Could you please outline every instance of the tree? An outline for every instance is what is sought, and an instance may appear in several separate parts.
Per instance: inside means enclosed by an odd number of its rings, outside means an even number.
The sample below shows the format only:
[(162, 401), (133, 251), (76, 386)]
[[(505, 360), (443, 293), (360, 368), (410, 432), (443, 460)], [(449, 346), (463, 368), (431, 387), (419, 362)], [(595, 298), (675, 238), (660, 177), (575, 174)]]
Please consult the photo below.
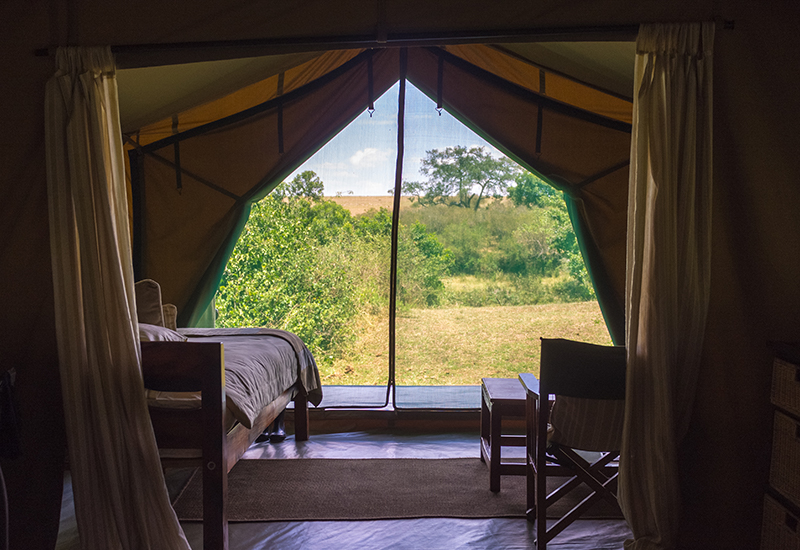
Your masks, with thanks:
[[(548, 214), (550, 218), (546, 244), (548, 253), (552, 252), (560, 258), (570, 275), (570, 279), (555, 286), (555, 291), (565, 299), (585, 301), (596, 298), (592, 284), (578, 245), (577, 240), (566, 206), (563, 194), (536, 176), (528, 172), (523, 172), (516, 177), (516, 186), (508, 188), (508, 196), (516, 207), (523, 206), (530, 208), (540, 208)], [(515, 235), (519, 242), (527, 244), (532, 250), (538, 248), (545, 251), (540, 241), (535, 240), (541, 234), (526, 227), (519, 235)], [(531, 242), (535, 247), (530, 247)], [(540, 259), (545, 257), (540, 254)]]
[(316, 201), (322, 200), (323, 196), (324, 184), (315, 172), (308, 170), (296, 175), (291, 181), (284, 181), (275, 188), (272, 193), (277, 199), (304, 197)]
[(462, 146), (448, 147), (443, 151), (436, 149), (427, 151), (420, 170), (428, 179), (423, 182), (403, 182), (402, 188), (403, 194), (410, 195), (419, 205), (430, 205), (443, 204), (477, 210), (485, 197), (499, 198), (504, 195), (509, 184), (514, 182), (521, 169), (507, 157), (496, 159), (483, 147), (475, 147), (468, 149)]
[(538, 177), (528, 171), (518, 173), (515, 179), (516, 185), (507, 189), (509, 198), (515, 206), (525, 206), (529, 208), (533, 206), (545, 207), (546, 206), (552, 206), (563, 203), (561, 193)]

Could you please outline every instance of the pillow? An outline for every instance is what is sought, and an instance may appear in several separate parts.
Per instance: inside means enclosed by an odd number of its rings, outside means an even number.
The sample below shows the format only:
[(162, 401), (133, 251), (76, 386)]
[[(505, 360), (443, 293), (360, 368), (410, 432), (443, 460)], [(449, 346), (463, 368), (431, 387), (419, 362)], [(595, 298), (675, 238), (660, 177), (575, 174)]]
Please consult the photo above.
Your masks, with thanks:
[(173, 304), (163, 304), (162, 309), (163, 316), (164, 326), (173, 330), (177, 330), (177, 307)]
[(160, 285), (155, 281), (151, 279), (144, 279), (135, 283), (135, 294), (138, 322), (163, 327), (164, 323), (162, 308), (162, 301)]
[(143, 323), (139, 323), (139, 330), (140, 340), (144, 342), (167, 341), (183, 342), (187, 341), (187, 338), (173, 330), (164, 327)]

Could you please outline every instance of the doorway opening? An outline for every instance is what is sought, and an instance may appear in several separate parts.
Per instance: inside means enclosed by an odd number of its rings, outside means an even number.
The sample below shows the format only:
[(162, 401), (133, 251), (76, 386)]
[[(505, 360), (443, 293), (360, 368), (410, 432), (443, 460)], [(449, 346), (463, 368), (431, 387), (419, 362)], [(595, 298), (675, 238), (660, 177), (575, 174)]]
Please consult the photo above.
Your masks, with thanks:
[(509, 378), (538, 369), (538, 337), (568, 337), (601, 344), (612, 343), (580, 253), (562, 192), (509, 159), (491, 143), (468, 128), (408, 82), (405, 95), (403, 175), (397, 229), (397, 273), (394, 333), (394, 369), (390, 364), (390, 273), (398, 120), (399, 82), (295, 171), (269, 195), (253, 207), (250, 218), (230, 258), (216, 296), (217, 326), (271, 326), (297, 333), (318, 359), (327, 408), (479, 409), (481, 377)]

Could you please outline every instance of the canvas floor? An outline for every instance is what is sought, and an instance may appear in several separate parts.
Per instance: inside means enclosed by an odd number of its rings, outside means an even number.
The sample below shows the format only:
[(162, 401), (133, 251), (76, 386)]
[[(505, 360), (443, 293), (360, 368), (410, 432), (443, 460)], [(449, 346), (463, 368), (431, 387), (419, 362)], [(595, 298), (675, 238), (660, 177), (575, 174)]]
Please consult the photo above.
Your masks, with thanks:
[[(259, 549), (298, 550), (399, 549), (451, 550), (458, 549), (520, 549), (535, 548), (532, 524), (523, 519), (471, 519), (430, 518), (411, 520), (233, 523), (229, 525), (230, 550)], [(479, 456), (478, 434), (474, 432), (444, 433), (394, 433), (386, 429), (314, 435), (307, 442), (296, 442), (291, 434), (283, 443), (256, 443), (246, 453), (244, 459), (280, 458), (285, 459), (320, 458), (454, 458)], [(630, 533), (624, 520), (579, 520), (547, 545), (553, 550), (620, 549)], [(71, 485), (66, 478), (57, 550), (70, 550), (79, 548)], [(193, 549), (202, 549), (202, 527), (201, 523), (183, 522), (182, 526)], [(181, 471), (168, 474), (168, 484), (173, 492), (186, 479)], [(504, 451), (504, 457), (523, 450), (512, 448)]]

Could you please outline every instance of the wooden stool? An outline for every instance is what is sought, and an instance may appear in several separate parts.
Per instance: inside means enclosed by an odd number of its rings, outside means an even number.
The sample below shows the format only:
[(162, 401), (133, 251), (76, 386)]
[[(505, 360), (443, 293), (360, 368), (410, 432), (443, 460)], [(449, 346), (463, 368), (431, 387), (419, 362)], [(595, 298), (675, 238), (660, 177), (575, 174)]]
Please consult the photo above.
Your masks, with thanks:
[(481, 461), (489, 464), (490, 478), (490, 491), (495, 492), (500, 492), (500, 475), (526, 475), (525, 464), (521, 463), (502, 462), (501, 455), (501, 447), (506, 446), (526, 446), (526, 435), (502, 435), (502, 417), (517, 417), (524, 418), (526, 411), (526, 396), (524, 388), (518, 379), (482, 378), (481, 434)]

